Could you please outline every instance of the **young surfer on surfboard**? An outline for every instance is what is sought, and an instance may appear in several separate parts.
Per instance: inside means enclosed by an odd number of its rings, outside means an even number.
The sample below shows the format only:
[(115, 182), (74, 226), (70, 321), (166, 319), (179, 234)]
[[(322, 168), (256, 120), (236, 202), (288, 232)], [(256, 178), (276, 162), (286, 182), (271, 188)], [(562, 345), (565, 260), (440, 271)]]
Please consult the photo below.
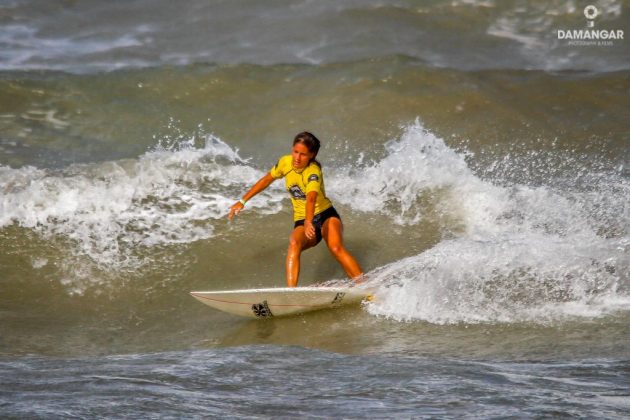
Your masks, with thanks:
[(247, 201), (268, 187), (272, 182), (283, 177), (293, 205), (294, 213), (294, 229), (290, 237), (286, 262), (286, 275), (288, 287), (297, 287), (300, 267), (300, 256), (303, 251), (317, 245), (323, 238), (332, 254), (336, 258), (350, 278), (357, 281), (362, 277), (363, 272), (355, 259), (346, 249), (343, 244), (343, 225), (339, 215), (325, 194), (324, 183), (321, 165), (316, 159), (320, 146), (320, 141), (310, 132), (301, 132), (294, 139), (291, 154), (281, 157), (276, 165), (264, 176), (237, 202), (230, 209), (227, 219), (231, 220), (242, 211)]

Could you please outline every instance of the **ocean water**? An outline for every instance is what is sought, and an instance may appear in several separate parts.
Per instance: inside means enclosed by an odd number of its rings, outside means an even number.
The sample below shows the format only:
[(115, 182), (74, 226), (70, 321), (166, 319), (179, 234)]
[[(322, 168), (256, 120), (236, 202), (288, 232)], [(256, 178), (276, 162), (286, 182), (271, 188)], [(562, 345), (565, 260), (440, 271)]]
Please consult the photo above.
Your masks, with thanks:
[[(240, 417), (265, 418), (463, 418), (529, 417), (628, 418), (630, 409), (630, 50), (626, 39), (589, 43), (558, 39), (557, 30), (586, 30), (585, 2), (457, 1), (448, 2), (374, 1), (191, 1), (183, 5), (160, 0), (127, 2), (11, 0), (0, 5), (0, 416), (8, 418), (125, 417), (158, 418)], [(255, 198), (233, 223), (226, 222), (227, 209), (289, 149), (294, 134), (312, 130), (323, 142), (320, 154), (328, 194), (344, 219), (344, 242), (363, 267), (376, 299), (362, 306), (261, 321), (245, 320), (212, 310), (190, 298), (188, 291), (284, 286), (284, 259), (292, 222), (290, 203), (280, 181)], [(303, 254), (300, 284), (345, 283), (344, 273), (323, 244)], [(630, 2), (600, 0), (594, 28), (628, 32)]]

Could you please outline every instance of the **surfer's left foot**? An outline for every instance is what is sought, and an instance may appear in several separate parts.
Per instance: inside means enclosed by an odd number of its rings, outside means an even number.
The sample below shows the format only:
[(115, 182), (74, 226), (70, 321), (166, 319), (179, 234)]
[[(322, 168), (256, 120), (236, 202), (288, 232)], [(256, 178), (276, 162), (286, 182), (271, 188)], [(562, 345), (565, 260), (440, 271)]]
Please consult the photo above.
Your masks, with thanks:
[(368, 279), (366, 275), (362, 273), (358, 276), (352, 279), (352, 285), (358, 285), (366, 282)]

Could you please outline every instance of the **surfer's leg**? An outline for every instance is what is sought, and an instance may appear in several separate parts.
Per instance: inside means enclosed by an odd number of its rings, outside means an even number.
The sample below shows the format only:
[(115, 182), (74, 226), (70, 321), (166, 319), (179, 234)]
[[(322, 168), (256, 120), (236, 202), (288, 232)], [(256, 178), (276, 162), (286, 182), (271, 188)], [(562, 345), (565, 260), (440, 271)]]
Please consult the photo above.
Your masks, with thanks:
[(298, 282), (300, 267), (300, 258), (301, 252), (316, 245), (316, 239), (308, 239), (306, 236), (305, 231), (303, 226), (297, 226), (293, 231), (290, 237), (286, 261), (286, 271), (287, 287), (296, 287)]
[(325, 221), (322, 230), (322, 235), (326, 242), (329, 249), (333, 255), (341, 265), (349, 277), (354, 280), (359, 279), (363, 274), (363, 272), (355, 258), (346, 250), (343, 244), (343, 236), (342, 238), (343, 226), (341, 220), (336, 217), (331, 217)]

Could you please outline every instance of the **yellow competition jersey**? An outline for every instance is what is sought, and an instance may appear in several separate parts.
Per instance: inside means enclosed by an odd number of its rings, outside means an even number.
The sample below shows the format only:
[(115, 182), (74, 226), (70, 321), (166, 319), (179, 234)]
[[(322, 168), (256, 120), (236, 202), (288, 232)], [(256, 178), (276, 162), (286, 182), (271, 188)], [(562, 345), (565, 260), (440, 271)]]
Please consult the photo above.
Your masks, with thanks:
[(318, 214), (332, 206), (331, 201), (326, 197), (322, 172), (320, 166), (312, 161), (306, 168), (298, 172), (292, 167), (292, 155), (287, 155), (280, 158), (277, 164), (271, 169), (270, 174), (274, 179), (285, 177), (286, 188), (290, 195), (294, 210), (294, 221), (300, 220), (304, 220), (306, 216), (306, 197), (309, 192), (314, 191), (318, 191), (314, 215)]

